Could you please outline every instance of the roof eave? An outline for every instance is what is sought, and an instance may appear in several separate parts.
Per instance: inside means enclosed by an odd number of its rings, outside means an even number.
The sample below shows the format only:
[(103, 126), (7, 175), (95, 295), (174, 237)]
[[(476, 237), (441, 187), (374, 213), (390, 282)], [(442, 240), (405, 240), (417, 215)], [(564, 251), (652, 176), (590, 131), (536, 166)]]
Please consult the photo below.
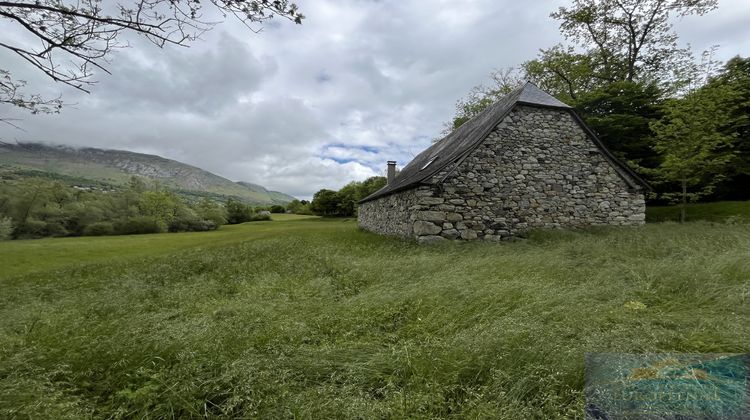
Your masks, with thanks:
[[(613, 155), (588, 125), (586, 125), (582, 118), (577, 113), (573, 108), (569, 108), (569, 111), (576, 121), (593, 140), (598, 149), (603, 153), (608, 160), (626, 172), (626, 175), (631, 178), (637, 184), (649, 192), (653, 192), (653, 188), (628, 165)], [(627, 177), (623, 177), (629, 184), (630, 182)]]
[(539, 108), (553, 109), (557, 109), (572, 110), (573, 108), (569, 106), (564, 104), (562, 105), (557, 105), (543, 104), (531, 102), (522, 101), (518, 100), (520, 101), (516, 101), (515, 106), (520, 105)]
[(389, 196), (395, 193), (414, 188), (421, 184), (410, 184), (383, 192), (378, 191), (374, 193), (369, 196), (364, 198), (356, 203), (361, 204), (371, 201)]
[[(475, 144), (468, 148), (454, 159), (445, 160), (437, 166), (423, 175), (420, 180), (391, 190), (385, 191), (388, 186), (364, 198), (357, 203), (360, 204), (388, 196), (398, 192), (414, 188), (420, 185), (425, 185), (424, 180), (434, 175), (449, 165), (453, 161), (462, 160), (472, 152), (491, 132), (495, 130), (500, 123), (519, 105), (541, 108), (553, 109), (572, 110), (572, 108), (566, 105), (562, 106), (520, 101), (516, 101), (501, 115), (500, 115), (487, 131), (482, 133), (478, 140)], [(445, 177), (439, 181), (442, 182)]]

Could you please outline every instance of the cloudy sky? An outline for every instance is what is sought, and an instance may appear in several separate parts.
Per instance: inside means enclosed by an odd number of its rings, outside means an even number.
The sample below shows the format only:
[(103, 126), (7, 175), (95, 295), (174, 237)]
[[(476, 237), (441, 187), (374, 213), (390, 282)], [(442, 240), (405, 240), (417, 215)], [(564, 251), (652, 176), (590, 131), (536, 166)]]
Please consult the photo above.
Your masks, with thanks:
[[(385, 161), (393, 159), (404, 165), (436, 137), (453, 114), (455, 103), (473, 86), (485, 82), (492, 69), (515, 66), (535, 56), (537, 51), (561, 41), (557, 24), (548, 14), (566, 2), (550, 0), (520, 1), (509, 0), (297, 0), (307, 18), (301, 26), (278, 20), (256, 35), (234, 21), (226, 21), (189, 48), (172, 47), (162, 50), (134, 39), (132, 48), (116, 52), (109, 67), (113, 75), (98, 75), (91, 94), (85, 95), (44, 79), (5, 52), (0, 52), (0, 67), (13, 71), (16, 78), (27, 79), (34, 92), (60, 92), (69, 104), (60, 115), (27, 115), (2, 107), (0, 113), (21, 118), (22, 131), (6, 126), (0, 127), (0, 139), (7, 141), (37, 141), (152, 153), (192, 164), (234, 180), (250, 181), (306, 199), (321, 187), (336, 189), (350, 181), (384, 173)], [(704, 17), (691, 17), (674, 23), (683, 43), (690, 43), (697, 52), (719, 43), (719, 60), (750, 53), (750, 0), (720, 0), (720, 8)], [(11, 27), (2, 23), (3, 36), (14, 36)]]

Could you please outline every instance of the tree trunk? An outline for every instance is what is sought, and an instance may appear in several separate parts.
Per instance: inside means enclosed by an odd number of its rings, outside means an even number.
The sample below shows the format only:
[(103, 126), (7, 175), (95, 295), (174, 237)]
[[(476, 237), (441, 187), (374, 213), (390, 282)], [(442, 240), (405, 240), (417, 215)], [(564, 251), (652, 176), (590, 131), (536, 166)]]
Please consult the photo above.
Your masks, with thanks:
[(685, 223), (686, 215), (687, 193), (687, 181), (685, 177), (683, 177), (682, 180), (682, 201), (680, 211), (680, 223)]

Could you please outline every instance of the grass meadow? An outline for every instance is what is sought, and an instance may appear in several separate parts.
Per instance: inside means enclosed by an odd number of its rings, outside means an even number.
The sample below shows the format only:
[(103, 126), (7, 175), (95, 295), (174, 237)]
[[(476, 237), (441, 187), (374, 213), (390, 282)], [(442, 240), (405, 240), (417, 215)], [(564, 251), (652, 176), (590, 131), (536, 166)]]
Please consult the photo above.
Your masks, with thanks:
[[(708, 221), (724, 223), (750, 223), (750, 203), (741, 201), (724, 201), (726, 202), (700, 203), (688, 204), (686, 208), (686, 221)], [(647, 212), (647, 221), (652, 222), (675, 221), (679, 221), (680, 217), (680, 210), (679, 206), (665, 206), (661, 207), (650, 207)]]
[(703, 222), (650, 224), (640, 228), (601, 228), (572, 232), (534, 232), (525, 240), (498, 244), (454, 243), (426, 246), (358, 231), (355, 220), (298, 219), (224, 227), (215, 232), (99, 238), (70, 238), (0, 243), (0, 418), (184, 418), (197, 417), (284, 418), (583, 418), (584, 355), (588, 352), (750, 352), (750, 225)]

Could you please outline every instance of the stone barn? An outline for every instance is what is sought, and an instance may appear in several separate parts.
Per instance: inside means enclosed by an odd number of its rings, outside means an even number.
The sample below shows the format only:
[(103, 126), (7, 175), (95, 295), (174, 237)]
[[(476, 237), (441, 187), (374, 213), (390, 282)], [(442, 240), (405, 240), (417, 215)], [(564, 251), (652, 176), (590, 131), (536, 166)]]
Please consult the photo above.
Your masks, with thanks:
[(461, 239), (498, 241), (537, 228), (570, 228), (594, 225), (642, 225), (645, 220), (644, 181), (626, 165), (614, 157), (571, 108), (528, 82), (509, 94), (418, 155), (396, 175), (395, 162), (388, 162), (388, 185), (359, 202), (359, 225), (364, 229), (382, 234), (416, 239), (421, 242)]

